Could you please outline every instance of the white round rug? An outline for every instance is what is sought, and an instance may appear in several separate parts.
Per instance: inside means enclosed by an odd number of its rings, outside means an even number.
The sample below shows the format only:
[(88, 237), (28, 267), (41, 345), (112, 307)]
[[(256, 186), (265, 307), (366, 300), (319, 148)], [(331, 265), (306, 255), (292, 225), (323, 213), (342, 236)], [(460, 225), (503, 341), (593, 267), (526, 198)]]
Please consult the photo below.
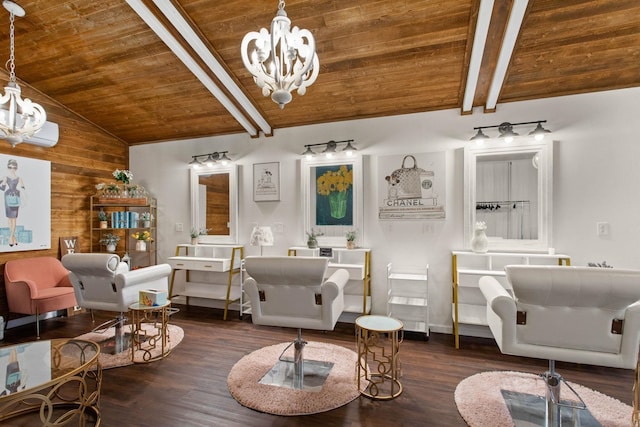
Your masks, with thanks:
[(359, 396), (356, 384), (356, 366), (357, 356), (354, 351), (335, 345), (309, 341), (304, 350), (304, 359), (333, 362), (334, 364), (320, 391), (316, 392), (288, 388), (258, 383), (261, 379), (273, 366), (288, 343), (283, 343), (270, 346), (257, 350), (243, 357), (232, 368), (227, 379), (228, 388), (232, 396), (242, 405), (265, 413), (289, 416), (305, 415), (327, 411), (340, 407), (350, 402)]
[[(500, 389), (502, 389), (543, 396), (545, 395), (545, 384), (541, 377), (534, 374), (509, 371), (491, 371), (474, 375), (461, 381), (456, 388), (454, 396), (457, 407), (461, 415), (470, 427), (512, 427), (514, 424)], [(604, 427), (627, 427), (631, 424), (632, 408), (616, 399), (580, 385), (568, 382), (584, 401), (589, 411), (598, 422)]]

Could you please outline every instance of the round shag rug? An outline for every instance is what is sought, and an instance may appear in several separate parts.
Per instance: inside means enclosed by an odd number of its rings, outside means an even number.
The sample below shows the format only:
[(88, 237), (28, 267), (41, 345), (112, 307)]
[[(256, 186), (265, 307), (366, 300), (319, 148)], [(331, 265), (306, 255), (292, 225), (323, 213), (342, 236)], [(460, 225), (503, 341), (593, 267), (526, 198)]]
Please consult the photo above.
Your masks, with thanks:
[[(458, 409), (461, 415), (470, 427), (512, 427), (514, 424), (500, 389), (514, 391), (541, 396), (545, 396), (545, 385), (543, 379), (536, 374), (508, 371), (491, 371), (476, 374), (461, 381), (456, 388), (454, 397)], [(627, 427), (631, 424), (632, 408), (616, 399), (580, 385), (569, 382), (571, 386), (584, 401), (591, 415), (605, 427)]]
[(282, 352), (289, 343), (283, 343), (270, 346), (257, 350), (245, 356), (235, 364), (228, 375), (227, 382), (230, 393), (239, 403), (249, 408), (271, 414), (289, 416), (305, 415), (328, 411), (344, 405), (355, 399), (359, 394), (356, 384), (356, 366), (357, 356), (354, 351), (336, 345), (314, 342), (308, 342), (304, 350), (304, 360), (313, 360), (333, 362), (334, 364), (320, 391), (313, 391), (299, 390), (258, 383), (262, 377), (274, 366)]
[[(104, 349), (108, 348), (107, 352), (101, 352), (99, 356), (99, 362), (103, 370), (104, 369), (126, 366), (132, 364), (130, 349), (114, 354), (109, 352), (114, 345), (113, 339), (115, 332), (115, 327), (111, 327), (103, 332), (90, 332), (80, 336), (76, 339), (95, 341)], [(170, 349), (174, 349), (182, 340), (184, 336), (184, 332), (182, 328), (176, 325), (168, 324), (168, 344)], [(150, 334), (153, 335), (157, 332), (152, 325), (144, 324), (143, 329), (148, 329)], [(160, 353), (160, 347), (151, 350), (152, 357), (157, 357)], [(143, 360), (142, 352), (137, 352), (135, 357), (137, 362)], [(129, 324), (123, 326), (125, 334), (129, 334), (131, 329)]]

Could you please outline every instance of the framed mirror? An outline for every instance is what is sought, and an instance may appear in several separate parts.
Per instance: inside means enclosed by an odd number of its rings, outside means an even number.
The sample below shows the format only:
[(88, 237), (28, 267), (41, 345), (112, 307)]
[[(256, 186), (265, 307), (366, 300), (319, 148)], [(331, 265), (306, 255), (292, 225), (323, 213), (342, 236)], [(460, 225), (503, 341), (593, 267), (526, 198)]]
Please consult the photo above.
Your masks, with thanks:
[(203, 229), (208, 229), (208, 234), (199, 236), (199, 242), (205, 244), (233, 244), (238, 242), (238, 232), (237, 228), (238, 220), (237, 176), (237, 165), (216, 165), (210, 168), (191, 169), (191, 202), (192, 228)]
[(362, 166), (362, 156), (328, 158), (324, 157), (304, 158), (301, 164), (301, 182), (304, 207), (304, 228), (302, 237), (304, 242), (308, 240), (306, 233), (312, 229), (323, 234), (317, 238), (320, 247), (344, 247), (346, 243), (346, 233), (353, 230), (357, 232), (356, 242), (360, 245), (364, 242), (363, 223)]
[(552, 241), (552, 197), (553, 141), (537, 141), (532, 138), (509, 143), (497, 142), (486, 143), (481, 146), (475, 144), (465, 145), (464, 156), (464, 230), (465, 248), (470, 248), (476, 222), (485, 222), (490, 251), (502, 250), (547, 251)]

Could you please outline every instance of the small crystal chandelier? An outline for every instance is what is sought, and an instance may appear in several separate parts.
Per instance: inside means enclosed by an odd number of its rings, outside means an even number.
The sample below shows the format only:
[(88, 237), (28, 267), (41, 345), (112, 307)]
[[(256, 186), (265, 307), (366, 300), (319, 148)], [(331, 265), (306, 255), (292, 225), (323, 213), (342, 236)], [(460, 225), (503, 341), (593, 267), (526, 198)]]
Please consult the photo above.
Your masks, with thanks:
[(241, 47), (241, 54), (245, 66), (254, 77), (255, 82), (262, 90), (263, 96), (268, 96), (283, 109), (285, 104), (289, 103), (293, 97), (290, 92), (297, 88), (298, 95), (304, 95), (307, 87), (314, 83), (319, 71), (319, 62), (315, 50), (315, 42), (312, 33), (305, 29), (300, 30), (297, 26), (291, 29), (291, 22), (284, 9), (285, 5), (284, 0), (280, 0), (276, 17), (271, 22), (271, 35), (264, 27), (258, 32), (250, 32), (244, 37)]
[(5, 94), (0, 97), (0, 139), (5, 139), (14, 147), (25, 139), (31, 137), (42, 128), (46, 121), (46, 113), (42, 106), (27, 99), (21, 99), (21, 90), (16, 81), (15, 66), (14, 41), (14, 16), (24, 17), (25, 13), (24, 9), (12, 1), (4, 0), (2, 4), (5, 9), (10, 12), (10, 56), (7, 62), (7, 67), (9, 71), (9, 81), (5, 89)]

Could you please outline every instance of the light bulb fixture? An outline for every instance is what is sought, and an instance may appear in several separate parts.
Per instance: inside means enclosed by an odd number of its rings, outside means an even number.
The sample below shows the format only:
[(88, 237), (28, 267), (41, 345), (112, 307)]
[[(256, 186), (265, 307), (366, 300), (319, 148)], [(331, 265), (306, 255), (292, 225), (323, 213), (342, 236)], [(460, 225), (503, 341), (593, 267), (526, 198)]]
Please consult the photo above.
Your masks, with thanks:
[(540, 120), (536, 121), (516, 123), (504, 122), (498, 125), (474, 127), (477, 132), (470, 140), (476, 142), (477, 145), (482, 145), (486, 140), (491, 138), (482, 132), (482, 129), (497, 128), (499, 133), (499, 137), (504, 139), (505, 143), (512, 143), (515, 137), (520, 136), (520, 135), (512, 129), (517, 126), (537, 124), (536, 128), (527, 135), (529, 135), (534, 137), (537, 141), (541, 141), (547, 133), (551, 133), (552, 132), (542, 127), (542, 123), (546, 123), (546, 120)]
[(535, 137), (534, 138), (538, 141), (542, 141), (540, 140), (544, 139), (546, 133), (552, 132), (542, 127), (541, 122), (538, 122), (536, 127), (533, 131), (528, 134)]
[(219, 160), (222, 165), (227, 165), (231, 160), (227, 155), (228, 151), (222, 151), (220, 152), (216, 152), (205, 154), (192, 155), (192, 159), (188, 164), (192, 169), (197, 169), (203, 166), (212, 167), (216, 165)]
[(353, 145), (354, 139), (337, 141), (332, 140), (324, 143), (310, 144), (305, 145), (305, 151), (301, 154), (309, 160), (314, 157), (317, 153), (313, 151), (311, 147), (315, 147), (324, 146), (325, 148), (322, 152), (327, 158), (332, 158), (337, 152), (337, 148), (339, 144), (345, 144), (345, 147), (341, 151), (348, 156), (352, 156), (354, 151), (357, 151), (356, 147)]
[(291, 22), (286, 13), (284, 0), (280, 0), (277, 14), (272, 21), (270, 34), (265, 27), (258, 32), (249, 32), (243, 39), (241, 46), (241, 54), (244, 65), (253, 76), (257, 86), (261, 88), (263, 96), (269, 96), (281, 109), (292, 100), (291, 92), (296, 89), (299, 95), (305, 95), (307, 87), (313, 84), (317, 77), (319, 70), (319, 61), (315, 49), (315, 41), (311, 31), (304, 29), (300, 29), (296, 26), (291, 29)]
[(5, 94), (0, 97), (0, 139), (4, 139), (10, 143), (12, 147), (31, 137), (42, 128), (46, 121), (46, 113), (43, 107), (27, 98), (21, 99), (21, 89), (17, 83), (15, 71), (15, 51), (14, 20), (15, 16), (24, 17), (25, 13), (24, 9), (12, 1), (4, 0), (2, 5), (10, 13), (10, 55), (7, 64), (9, 71), (9, 81), (5, 89)]

